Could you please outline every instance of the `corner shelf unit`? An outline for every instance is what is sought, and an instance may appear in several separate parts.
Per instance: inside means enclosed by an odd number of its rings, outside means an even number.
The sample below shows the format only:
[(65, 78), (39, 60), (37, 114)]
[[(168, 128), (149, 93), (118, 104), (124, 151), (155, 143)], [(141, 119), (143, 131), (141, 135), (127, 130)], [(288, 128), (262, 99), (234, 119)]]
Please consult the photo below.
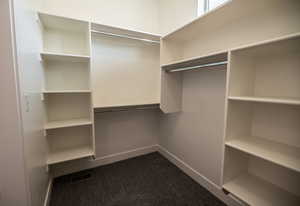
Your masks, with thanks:
[(300, 182), (300, 110), (300, 33), (236, 49), (230, 50), (228, 82), (226, 105), (226, 130), (224, 140), (224, 149), (223, 188), (249, 205), (273, 206), (286, 205), (295, 206), (300, 204), (300, 192), (299, 188)]
[(81, 158), (92, 156), (95, 154), (94, 126), (90, 79), (90, 23), (86, 22), (42, 13), (38, 13), (39, 17), (43, 40), (43, 50), (40, 55), (43, 62), (44, 74), (44, 84), (43, 97), (45, 108), (46, 119), (45, 128), (48, 144), (48, 159), (47, 163), (50, 165)]

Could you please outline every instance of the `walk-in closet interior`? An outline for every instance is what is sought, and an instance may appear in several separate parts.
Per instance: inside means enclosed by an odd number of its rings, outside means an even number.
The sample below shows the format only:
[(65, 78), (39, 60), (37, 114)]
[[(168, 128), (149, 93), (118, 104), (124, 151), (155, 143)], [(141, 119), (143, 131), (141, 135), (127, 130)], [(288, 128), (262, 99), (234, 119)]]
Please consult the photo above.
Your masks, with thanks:
[(1, 85), (0, 188), (0, 206), (97, 206), (130, 206), (202, 206), (206, 205), (217, 206), (300, 206), (300, 0), (144, 0), (109, 1), (101, 0), (78, 1), (64, 0), (2, 0), (0, 4), (0, 20), (2, 28), (0, 39), (1, 69), (0, 78)]

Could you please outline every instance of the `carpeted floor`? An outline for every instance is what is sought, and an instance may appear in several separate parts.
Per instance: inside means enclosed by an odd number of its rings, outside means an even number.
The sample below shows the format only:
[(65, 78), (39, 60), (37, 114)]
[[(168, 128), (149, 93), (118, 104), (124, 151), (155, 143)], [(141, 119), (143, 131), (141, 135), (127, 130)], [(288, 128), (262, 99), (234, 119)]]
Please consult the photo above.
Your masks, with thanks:
[(54, 181), (52, 194), (50, 202), (50, 206), (224, 206), (226, 205), (186, 175), (174, 165), (158, 153), (150, 154), (89, 170), (78, 173), (57, 178)]

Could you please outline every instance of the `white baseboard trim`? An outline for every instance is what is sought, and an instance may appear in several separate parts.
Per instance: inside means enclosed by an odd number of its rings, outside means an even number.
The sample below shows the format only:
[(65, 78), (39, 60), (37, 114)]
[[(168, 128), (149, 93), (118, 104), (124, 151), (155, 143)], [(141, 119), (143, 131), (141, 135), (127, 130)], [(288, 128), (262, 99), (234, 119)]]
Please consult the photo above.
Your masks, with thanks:
[(217, 185), (202, 175), (190, 166), (173, 154), (171, 153), (163, 147), (159, 145), (158, 148), (158, 152), (174, 164), (189, 176), (202, 186), (204, 187), (213, 194), (221, 200), (226, 204), (230, 206), (240, 206), (241, 204), (239, 203), (231, 197), (224, 194), (221, 187)]
[(110, 155), (101, 157), (91, 160), (80, 160), (71, 162), (67, 162), (56, 167), (51, 170), (53, 177), (58, 177), (63, 175), (70, 174), (76, 172), (101, 166), (114, 163), (117, 162), (131, 158), (147, 154), (158, 151), (158, 149), (159, 145), (150, 145), (152, 146), (143, 147), (132, 150), (130, 150), (123, 152)]
[(144, 147), (119, 153), (98, 158), (97, 158), (93, 161), (96, 161), (98, 166), (100, 166), (113, 163), (131, 158), (147, 154), (158, 151), (159, 145), (151, 145), (153, 146)]
[(50, 199), (52, 190), (53, 182), (53, 178), (50, 177), (48, 183), (48, 185), (45, 197), (44, 203), (43, 205), (45, 206), (49, 206), (50, 204)]

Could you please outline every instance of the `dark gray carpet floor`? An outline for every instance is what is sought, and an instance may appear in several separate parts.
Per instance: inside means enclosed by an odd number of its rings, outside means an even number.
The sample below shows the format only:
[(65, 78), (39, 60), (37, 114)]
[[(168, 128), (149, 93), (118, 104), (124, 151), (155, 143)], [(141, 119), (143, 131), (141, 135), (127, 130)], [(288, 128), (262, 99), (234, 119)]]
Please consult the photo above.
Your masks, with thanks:
[(222, 202), (180, 170), (174, 165), (158, 153), (153, 153), (112, 164), (57, 178), (54, 181), (52, 193), (50, 202), (50, 206), (225, 206)]

